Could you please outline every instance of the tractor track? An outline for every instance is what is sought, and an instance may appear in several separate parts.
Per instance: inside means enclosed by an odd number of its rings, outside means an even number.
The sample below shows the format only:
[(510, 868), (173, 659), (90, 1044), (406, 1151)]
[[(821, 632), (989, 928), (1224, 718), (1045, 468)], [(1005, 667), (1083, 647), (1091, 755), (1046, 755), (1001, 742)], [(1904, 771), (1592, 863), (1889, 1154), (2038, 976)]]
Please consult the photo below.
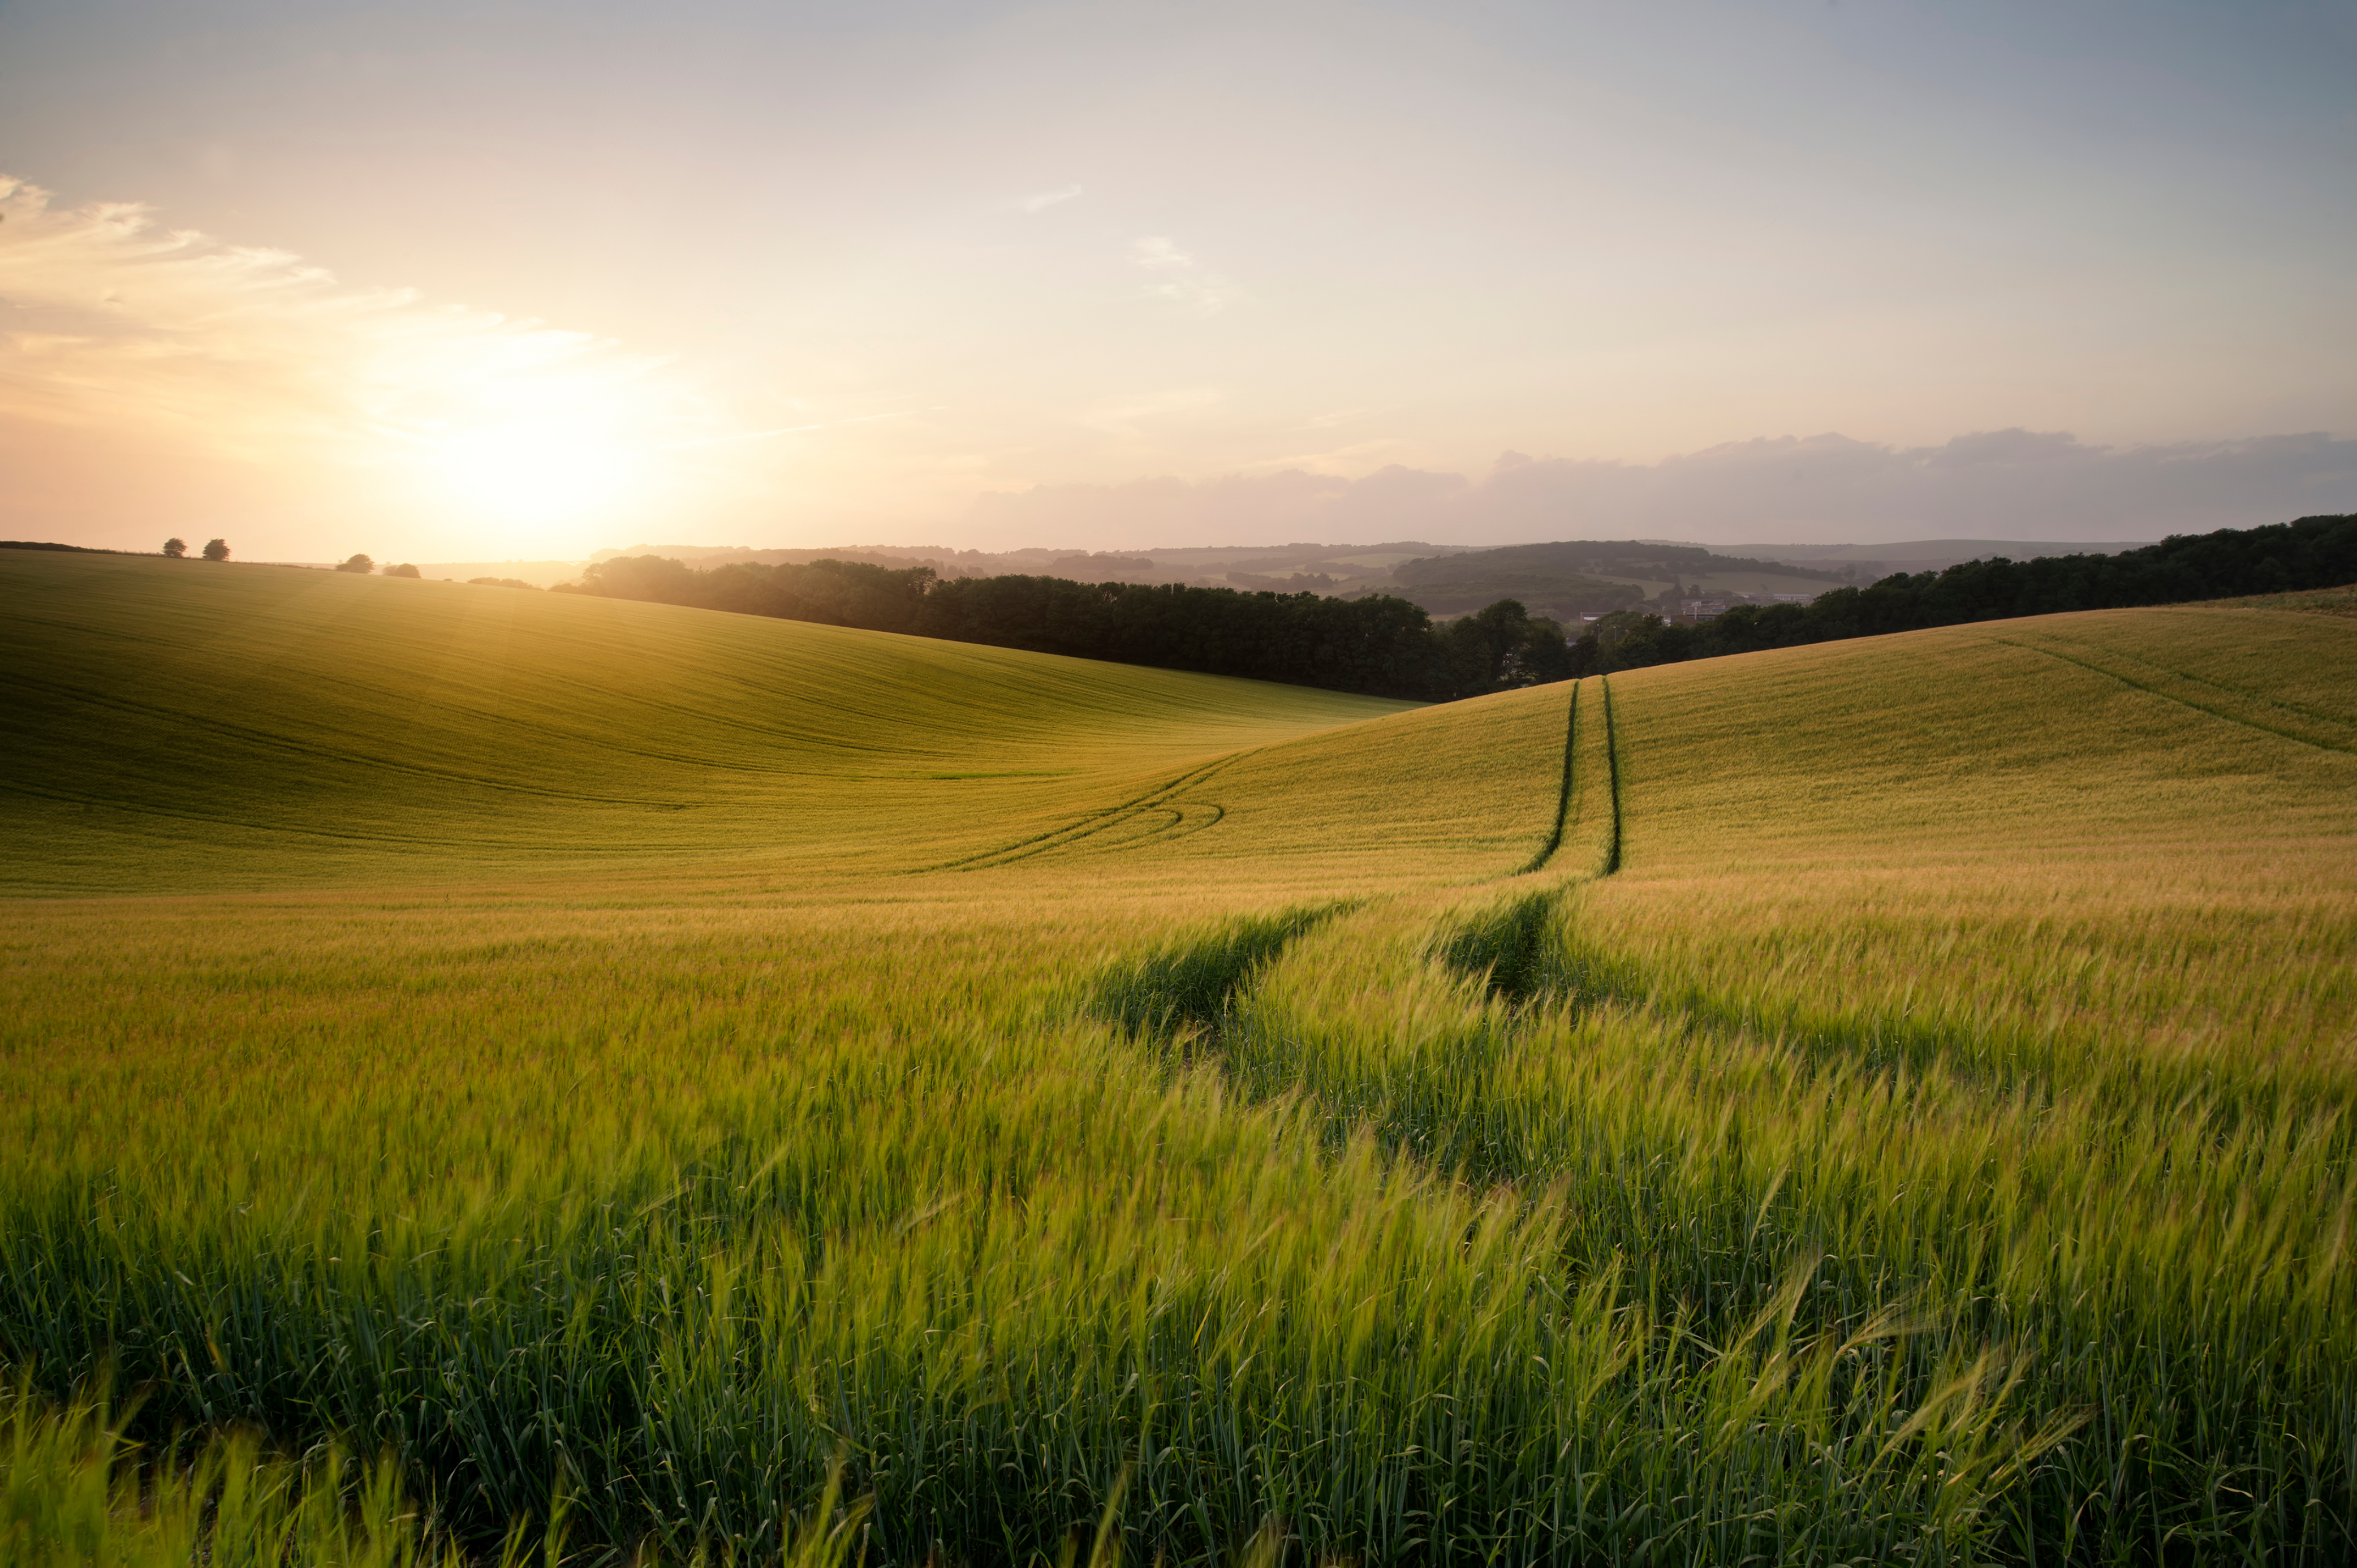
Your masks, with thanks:
[[(1213, 802), (1180, 800), (1178, 797), (1203, 783), (1254, 752), (1244, 751), (1216, 758), (1139, 796), (1016, 843), (959, 859), (919, 868), (923, 871), (989, 869), (1081, 845), (1102, 850), (1132, 849), (1188, 836), (1218, 825), (1226, 816), (1225, 807)], [(1119, 830), (1146, 823), (1138, 831), (1123, 832)]]

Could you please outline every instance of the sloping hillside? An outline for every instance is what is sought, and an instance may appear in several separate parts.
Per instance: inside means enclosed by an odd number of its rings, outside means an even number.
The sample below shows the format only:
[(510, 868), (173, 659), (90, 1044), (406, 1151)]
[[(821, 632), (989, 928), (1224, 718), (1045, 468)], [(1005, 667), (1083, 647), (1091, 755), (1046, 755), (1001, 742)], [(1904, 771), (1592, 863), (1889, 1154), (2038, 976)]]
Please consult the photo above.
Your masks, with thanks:
[(264, 567), (10, 553), (0, 556), (0, 652), (15, 673), (11, 742), (0, 765), (14, 849), (5, 875), (17, 887), (155, 888), (448, 875), (569, 859), (682, 857), (916, 862), (949, 857), (1071, 797), (1145, 786), (1189, 763), (1402, 709), (1380, 700), (630, 602)]

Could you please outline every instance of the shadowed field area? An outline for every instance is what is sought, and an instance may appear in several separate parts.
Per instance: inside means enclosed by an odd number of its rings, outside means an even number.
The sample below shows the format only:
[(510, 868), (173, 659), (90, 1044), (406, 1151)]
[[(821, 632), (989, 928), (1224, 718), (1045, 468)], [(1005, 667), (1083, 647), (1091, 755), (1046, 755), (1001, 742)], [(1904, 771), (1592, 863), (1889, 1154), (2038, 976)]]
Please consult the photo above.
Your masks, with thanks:
[(2299, 604), (2117, 611), (2003, 622), (1673, 666), (1426, 707), (650, 605), (260, 568), (0, 557), (0, 628), (16, 680), (0, 786), (10, 901), (0, 908), (0, 1354), (38, 1396), (7, 1419), (117, 1532), (201, 1527), (202, 1509), (140, 1522), (39, 1404), (113, 1380), (145, 1391), (137, 1433), (210, 1432), (295, 1497), (324, 1484), (251, 1446), (339, 1441), (420, 1506), (354, 1513), (355, 1528), (481, 1556), (561, 1509), (586, 1552), (999, 1563), (1120, 1548), (1140, 1561), (1986, 1562), (2344, 1561), (2357, 1529), (2357, 1325), (2348, 1253), (2357, 997), (2357, 622)]
[(1204, 759), (1399, 709), (1379, 700), (617, 601), (285, 569), (204, 567), (162, 561), (29, 557), (0, 566), (0, 618), (22, 707), (4, 777), (48, 854), (12, 865), (11, 877), (71, 887), (102, 886), (115, 865), (135, 888), (436, 876), (500, 867), (739, 856), (773, 865), (858, 860), (869, 870), (946, 858), (993, 830), (1174, 777)]

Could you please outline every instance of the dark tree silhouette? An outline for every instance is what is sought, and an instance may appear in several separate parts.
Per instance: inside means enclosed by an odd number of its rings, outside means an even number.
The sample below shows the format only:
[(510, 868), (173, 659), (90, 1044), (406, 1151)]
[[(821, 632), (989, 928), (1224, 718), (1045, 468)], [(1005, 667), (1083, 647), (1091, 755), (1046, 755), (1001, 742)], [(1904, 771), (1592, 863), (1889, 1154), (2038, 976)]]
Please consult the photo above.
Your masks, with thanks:
[(1609, 616), (1573, 650), (1578, 671), (1610, 671), (1928, 628), (2082, 610), (2136, 607), (2336, 586), (2357, 581), (2357, 514), (2311, 516), (2284, 524), (2169, 538), (2158, 544), (2112, 554), (2045, 557), (2019, 563), (1998, 556), (1967, 562), (1940, 571), (1888, 576), (1867, 587), (1841, 587), (1803, 605), (1738, 606), (1701, 626), (1680, 626), (1647, 617), (1617, 640), (1604, 633)]
[(1970, 562), (1942, 572), (1889, 577), (1869, 587), (1837, 586), (1809, 604), (1739, 605), (1703, 625), (1678, 625), (1635, 607), (1608, 613), (1566, 646), (1564, 627), (1510, 598), (1436, 627), (1424, 607), (1385, 595), (1346, 600), (1315, 595), (1013, 575), (940, 581), (932, 569), (823, 559), (802, 565), (735, 563), (703, 572), (655, 554), (607, 560), (555, 591), (664, 602), (1125, 662), (1424, 700), (1445, 700), (1602, 671), (1936, 626), (2061, 611), (2170, 603), (2357, 583), (2357, 515), (2312, 517), (2280, 525), (2187, 537), (2118, 554)]
[(357, 553), (333, 568), (339, 572), (366, 575), (372, 573), (375, 569), (373, 560), (368, 554)]
[(188, 547), (185, 541), (176, 536), (167, 540), (161, 547), (161, 553), (167, 557), (176, 559), (185, 558)]
[(201, 552), (203, 559), (213, 562), (226, 561), (230, 557), (231, 550), (225, 540), (216, 537), (206, 543)]
[(389, 577), (397, 577), (415, 579), (421, 577), (422, 574), (414, 564), (402, 564), (386, 567), (383, 575)]

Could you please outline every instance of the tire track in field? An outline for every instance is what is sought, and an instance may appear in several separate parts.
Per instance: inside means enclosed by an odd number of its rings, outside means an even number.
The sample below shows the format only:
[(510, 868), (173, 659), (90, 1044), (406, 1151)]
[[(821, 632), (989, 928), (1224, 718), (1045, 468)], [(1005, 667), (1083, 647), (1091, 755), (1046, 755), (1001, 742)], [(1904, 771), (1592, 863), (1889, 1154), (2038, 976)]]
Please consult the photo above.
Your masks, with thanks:
[(1610, 815), (1609, 838), (1599, 877), (1615, 875), (1621, 867), (1623, 853), (1623, 800), (1618, 736), (1609, 677), (1598, 676), (1602, 691)]
[[(1586, 678), (1575, 678), (1568, 708), (1563, 768), (1556, 812), (1552, 832), (1533, 858), (1512, 875), (1526, 875), (1544, 868), (1558, 852), (1571, 822), (1580, 780), (1577, 768), (1581, 693)], [(1621, 867), (1623, 815), (1617, 728), (1609, 678), (1598, 675), (1596, 679), (1602, 696), (1606, 745), (1607, 792), (1609, 819), (1605, 854), (1593, 875), (1598, 878), (1611, 875)]]
[[(1020, 841), (955, 860), (918, 868), (919, 872), (989, 869), (1078, 845), (1110, 832), (1116, 837), (1088, 847), (1106, 850), (1130, 849), (1186, 836), (1217, 825), (1226, 815), (1224, 807), (1211, 802), (1183, 802), (1176, 797), (1203, 783), (1254, 752), (1244, 751), (1216, 758), (1139, 796)], [(1136, 832), (1119, 833), (1119, 829), (1144, 822)]]
[(2049, 632), (2038, 634), (2047, 642), (2089, 650), (2110, 659), (2152, 669), (2183, 682), (2271, 708), (2281, 709), (2334, 728), (2357, 730), (2357, 715), (2330, 711), (2179, 670), (2134, 653)]
[(2337, 755), (2357, 755), (2356, 747), (2322, 741), (2192, 700), (2051, 648), (1999, 638), (1991, 639), (2010, 647), (2050, 658), (2106, 678), (2135, 690), (2236, 725)]
[(1567, 826), (1574, 796), (1576, 760), (1578, 725), (1580, 678), (1574, 678), (1570, 697), (1557, 808), (1552, 832), (1530, 861), (1514, 875), (1520, 875), (1532, 874), (1544, 867), (1560, 847)]

